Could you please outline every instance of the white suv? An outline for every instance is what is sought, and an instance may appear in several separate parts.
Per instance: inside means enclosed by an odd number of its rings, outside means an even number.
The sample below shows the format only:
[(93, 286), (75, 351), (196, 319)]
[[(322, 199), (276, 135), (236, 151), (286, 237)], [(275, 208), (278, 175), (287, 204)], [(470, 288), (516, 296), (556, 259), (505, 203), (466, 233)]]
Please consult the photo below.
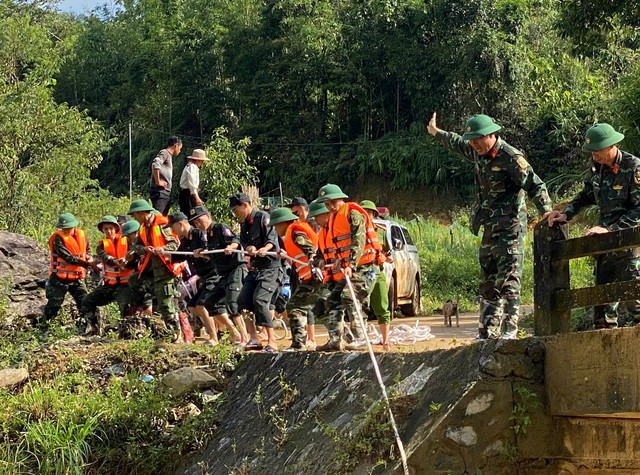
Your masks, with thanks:
[(386, 276), (389, 295), (389, 303), (392, 314), (399, 306), (401, 313), (405, 316), (414, 316), (419, 314), (421, 309), (420, 298), (420, 263), (417, 248), (408, 231), (405, 227), (394, 221), (383, 219), (373, 219), (378, 228), (384, 229), (385, 239), (384, 248), (389, 249), (393, 262), (384, 264), (384, 271)]

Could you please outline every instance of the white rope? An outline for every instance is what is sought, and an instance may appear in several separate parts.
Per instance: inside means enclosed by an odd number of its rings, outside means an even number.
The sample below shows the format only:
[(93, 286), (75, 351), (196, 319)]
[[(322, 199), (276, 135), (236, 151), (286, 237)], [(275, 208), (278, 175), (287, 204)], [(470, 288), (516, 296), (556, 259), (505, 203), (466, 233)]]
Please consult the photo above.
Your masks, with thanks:
[[(405, 454), (404, 446), (399, 433), (391, 407), (384, 382), (368, 335), (366, 331), (364, 333), (368, 351), (382, 394), (389, 415), (389, 419), (394, 432), (395, 439), (397, 444), (402, 462), (403, 470), (405, 475), (409, 475), (406, 453)], [(345, 274), (344, 276), (352, 298), (357, 317), (362, 328), (366, 329), (365, 320), (359, 302), (356, 295), (350, 277)]]
[[(273, 252), (268, 252), (264, 255), (275, 257), (279, 259), (283, 259), (297, 263), (303, 266), (309, 266), (310, 264), (306, 262), (299, 260), (289, 256), (285, 257), (280, 256), (279, 253)], [(194, 251), (163, 251), (163, 254), (168, 255), (180, 255), (189, 256), (194, 255)], [(199, 253), (202, 255), (226, 253), (226, 249), (218, 249), (216, 250), (204, 250)], [(248, 255), (247, 251), (241, 250), (231, 250), (228, 252), (235, 253), (244, 255)]]
[[(431, 334), (431, 330), (429, 326), (421, 326), (419, 320), (416, 320), (415, 326), (411, 326), (406, 324), (394, 325), (390, 325), (389, 334), (388, 338), (390, 343), (397, 345), (411, 345), (421, 341), (426, 341), (434, 339), (435, 335)], [(369, 323), (367, 327), (367, 331), (369, 338), (374, 345), (382, 343), (382, 336), (375, 325)]]

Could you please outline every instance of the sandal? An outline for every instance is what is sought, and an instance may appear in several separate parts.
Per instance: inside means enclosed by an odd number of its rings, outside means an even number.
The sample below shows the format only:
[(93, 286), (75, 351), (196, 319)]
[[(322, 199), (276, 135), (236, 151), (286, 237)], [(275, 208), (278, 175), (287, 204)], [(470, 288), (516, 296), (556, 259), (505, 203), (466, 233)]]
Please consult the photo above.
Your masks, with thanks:
[(274, 353), (278, 352), (278, 349), (276, 348), (274, 348), (269, 345), (268, 345), (262, 350), (265, 352), (270, 353)]
[(259, 351), (263, 348), (261, 343), (257, 343), (249, 342), (244, 347), (245, 351)]

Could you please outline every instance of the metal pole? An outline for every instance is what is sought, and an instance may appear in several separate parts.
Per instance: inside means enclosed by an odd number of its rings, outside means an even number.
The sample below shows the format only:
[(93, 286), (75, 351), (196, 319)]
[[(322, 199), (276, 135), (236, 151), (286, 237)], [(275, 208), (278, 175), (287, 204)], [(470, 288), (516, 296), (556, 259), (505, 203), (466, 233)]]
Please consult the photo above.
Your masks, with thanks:
[(284, 205), (283, 192), (282, 185), (280, 181), (279, 183), (280, 197), (281, 199), (280, 206), (282, 206)]
[(133, 123), (129, 122), (129, 190), (130, 200), (132, 200), (132, 124)]

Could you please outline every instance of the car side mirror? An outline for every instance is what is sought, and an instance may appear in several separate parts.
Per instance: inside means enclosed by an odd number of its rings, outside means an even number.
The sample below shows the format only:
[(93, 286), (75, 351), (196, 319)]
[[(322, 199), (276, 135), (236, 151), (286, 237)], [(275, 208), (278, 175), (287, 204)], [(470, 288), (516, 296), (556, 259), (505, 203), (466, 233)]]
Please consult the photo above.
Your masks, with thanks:
[(396, 250), (402, 250), (403, 246), (402, 240), (395, 238), (393, 240), (393, 248)]

